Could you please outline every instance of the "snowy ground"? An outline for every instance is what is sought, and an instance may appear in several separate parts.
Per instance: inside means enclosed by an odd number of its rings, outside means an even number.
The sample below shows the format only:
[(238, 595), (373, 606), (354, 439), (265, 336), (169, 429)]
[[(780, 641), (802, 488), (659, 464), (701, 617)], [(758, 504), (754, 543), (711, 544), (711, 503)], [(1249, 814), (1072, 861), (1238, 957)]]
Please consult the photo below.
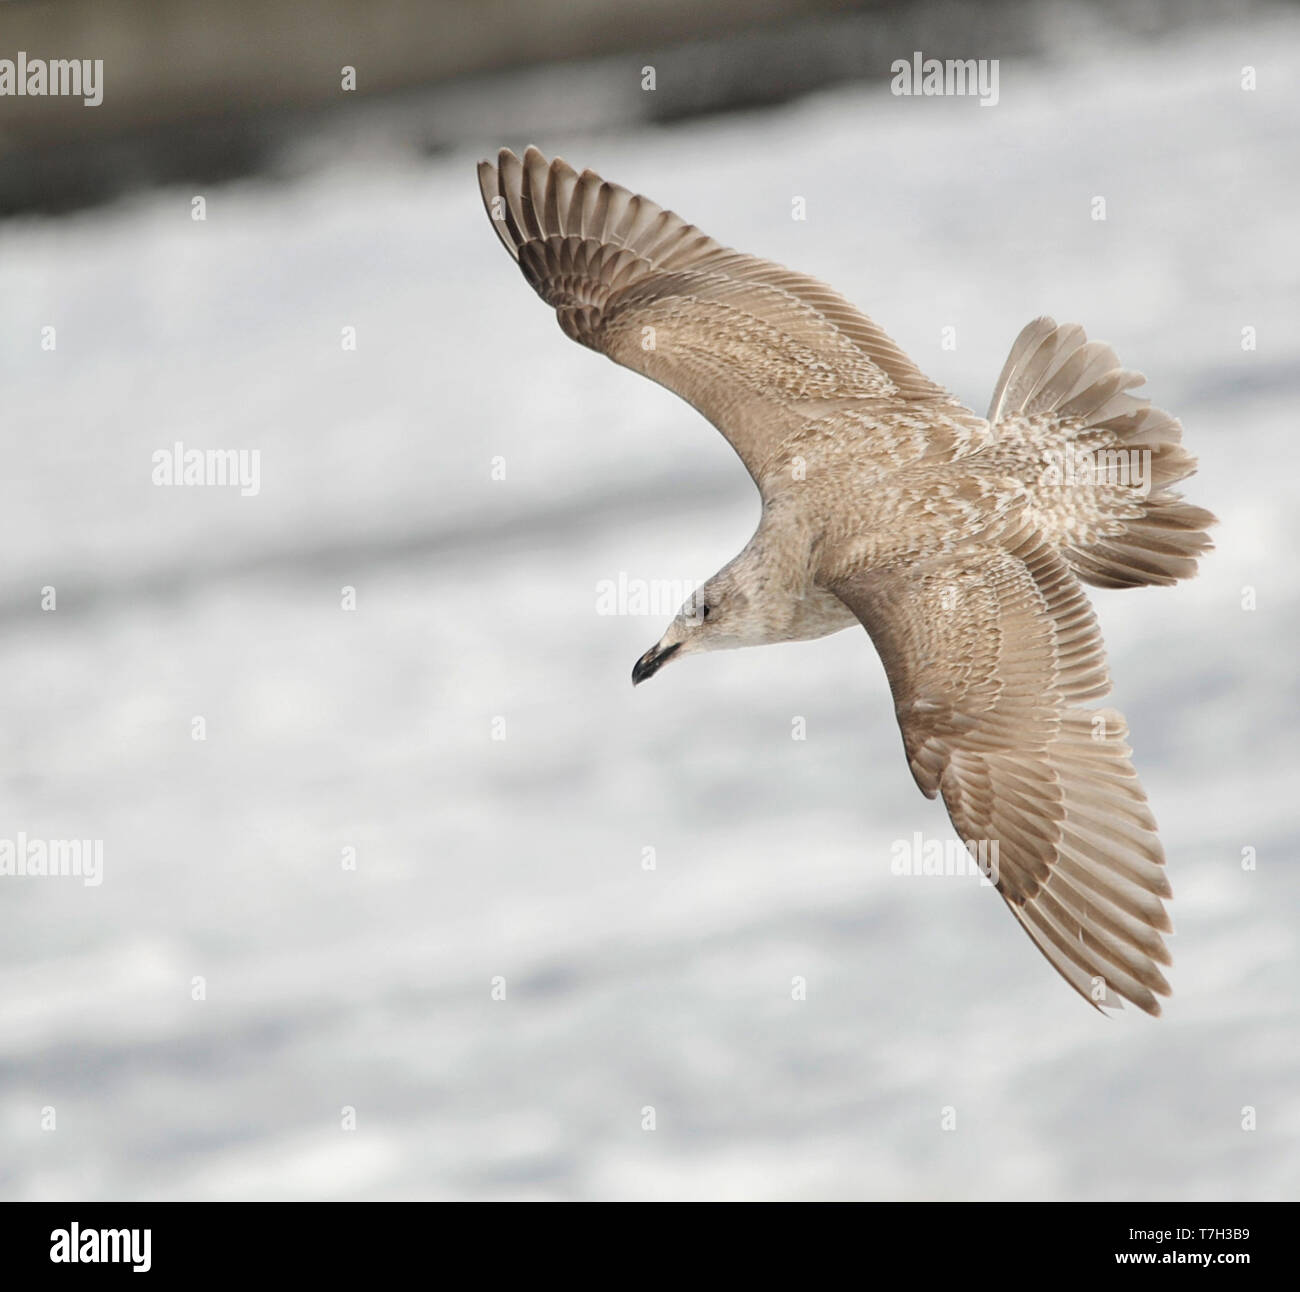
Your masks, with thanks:
[[(863, 636), (689, 661), (633, 693), (627, 675), (666, 618), (596, 616), (598, 579), (703, 579), (747, 540), (758, 501), (725, 442), (675, 398), (567, 342), (503, 255), (480, 210), (471, 163), (506, 139), (423, 162), (386, 157), (210, 191), (207, 223), (192, 222), (188, 190), (0, 231), (0, 368), (7, 465), (0, 488), (0, 837), (104, 839), (103, 885), (35, 877), (0, 879), (0, 1194), (6, 1197), (951, 1198), (1295, 1197), (1300, 1179), (1297, 1008), (1297, 464), (1300, 17), (1292, 15), (1054, 65), (1003, 65), (1000, 104), (892, 98), (880, 80), (760, 113), (654, 130), (534, 140), (672, 206), (723, 240), (827, 278), (880, 321), (925, 368), (982, 411), (1012, 337), (1037, 312), (1081, 322), (1148, 374), (1151, 397), (1181, 415), (1203, 466), (1189, 493), (1222, 517), (1218, 550), (1192, 585), (1095, 598), (1176, 890), (1175, 993), (1163, 1020), (1098, 1018), (1066, 989), (992, 895), (969, 881), (891, 877), (891, 842), (949, 828), (907, 773), (880, 665)], [(151, 453), (174, 443), (261, 450), (261, 494), (152, 486)], [(1242, 64), (1258, 66), (1260, 89), (1240, 89)]]

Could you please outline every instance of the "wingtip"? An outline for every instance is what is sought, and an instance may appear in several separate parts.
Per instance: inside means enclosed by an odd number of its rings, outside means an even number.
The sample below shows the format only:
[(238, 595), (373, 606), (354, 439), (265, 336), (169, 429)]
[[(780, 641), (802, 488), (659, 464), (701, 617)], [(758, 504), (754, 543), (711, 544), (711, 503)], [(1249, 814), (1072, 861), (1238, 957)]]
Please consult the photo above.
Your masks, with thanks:
[[(534, 144), (528, 144), (521, 155), (515, 154), (510, 148), (504, 147), (498, 151), (497, 168), (513, 167), (517, 165), (525, 169), (535, 168), (539, 165), (547, 169), (578, 177), (578, 171), (560, 155), (549, 157)], [(595, 174), (584, 170), (583, 175)]]
[(510, 222), (502, 176), (508, 172), (509, 160), (519, 163), (508, 150), (502, 149), (499, 155), (497, 166), (485, 159), (477, 164), (477, 173), (481, 196), (488, 217), (503, 246), (515, 261), (519, 260), (518, 245), (510, 227)]

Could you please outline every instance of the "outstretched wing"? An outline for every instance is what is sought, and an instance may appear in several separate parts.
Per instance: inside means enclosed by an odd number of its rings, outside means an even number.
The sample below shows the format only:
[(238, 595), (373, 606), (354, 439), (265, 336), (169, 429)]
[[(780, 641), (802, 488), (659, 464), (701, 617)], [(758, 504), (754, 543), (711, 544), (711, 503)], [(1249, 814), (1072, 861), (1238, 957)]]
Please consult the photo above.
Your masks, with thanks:
[(889, 573), (856, 574), (834, 589), (867, 628), (885, 664), (911, 770), (928, 798), (940, 792), (959, 835), (968, 846), (983, 843), (996, 864), (997, 887), (1014, 915), (1069, 984), (1094, 1005), (1120, 1005), (1120, 997), (1155, 1015), (1169, 988), (1158, 966), (1170, 961), (1160, 933), (1172, 928), (1160, 898), (1171, 896), (1153, 820), (1130, 760), (1122, 714), (1078, 707), (1110, 690), (1100, 633), (1083, 590), (1058, 551), (1032, 528), (1006, 548), (980, 547)]
[(521, 159), (504, 149), (495, 164), (480, 162), (479, 177), (484, 203), (499, 237), (539, 295), (554, 308), (565, 334), (681, 395), (721, 430), (757, 481), (767, 458), (785, 436), (823, 413), (862, 402), (931, 404), (949, 414), (971, 414), (928, 379), (880, 328), (827, 286), (767, 261), (729, 250), (674, 214), (588, 170), (579, 175), (561, 159), (549, 161), (531, 147)]

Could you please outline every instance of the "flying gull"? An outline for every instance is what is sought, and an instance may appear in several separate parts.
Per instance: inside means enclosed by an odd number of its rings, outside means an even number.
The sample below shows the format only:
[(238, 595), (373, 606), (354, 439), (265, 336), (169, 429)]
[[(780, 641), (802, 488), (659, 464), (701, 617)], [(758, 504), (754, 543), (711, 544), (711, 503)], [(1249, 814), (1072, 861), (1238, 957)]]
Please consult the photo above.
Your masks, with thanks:
[(1129, 392), (1145, 380), (1079, 327), (1036, 318), (1018, 335), (984, 419), (930, 380), (878, 326), (826, 285), (773, 263), (731, 250), (642, 196), (529, 148), (521, 159), (507, 149), (478, 168), (482, 196), (498, 237), (569, 337), (676, 392), (718, 427), (747, 468), (762, 495), (762, 519), (745, 549), (702, 586), (633, 669), (634, 684), (689, 653), (817, 638), (856, 624), (864, 626), (884, 662), (911, 771), (928, 798), (941, 794), (957, 834), (972, 849), (996, 842), (996, 886), (1012, 913), (1064, 979), (1097, 1009), (1130, 1003), (1154, 1015), (1170, 989), (1159, 967), (1171, 961), (1160, 933), (1172, 930), (1162, 899), (1171, 897), (1156, 827), (1130, 760), (1122, 714), (1086, 706), (1111, 688), (1101, 637), (1082, 583), (1113, 588), (1171, 584), (1193, 575), (1214, 517), (1169, 488), (1195, 470), (1176, 419)]

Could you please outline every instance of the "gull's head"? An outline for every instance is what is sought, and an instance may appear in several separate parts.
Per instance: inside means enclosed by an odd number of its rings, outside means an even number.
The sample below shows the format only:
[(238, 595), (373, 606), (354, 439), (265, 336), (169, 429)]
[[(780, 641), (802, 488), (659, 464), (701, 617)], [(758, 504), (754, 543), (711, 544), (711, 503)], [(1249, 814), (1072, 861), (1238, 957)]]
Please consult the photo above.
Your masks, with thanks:
[(660, 640), (639, 658), (631, 672), (634, 686), (651, 677), (670, 660), (692, 653), (761, 644), (771, 639), (767, 616), (757, 613), (758, 607), (753, 597), (740, 587), (738, 572), (728, 568), (716, 575), (689, 597)]

